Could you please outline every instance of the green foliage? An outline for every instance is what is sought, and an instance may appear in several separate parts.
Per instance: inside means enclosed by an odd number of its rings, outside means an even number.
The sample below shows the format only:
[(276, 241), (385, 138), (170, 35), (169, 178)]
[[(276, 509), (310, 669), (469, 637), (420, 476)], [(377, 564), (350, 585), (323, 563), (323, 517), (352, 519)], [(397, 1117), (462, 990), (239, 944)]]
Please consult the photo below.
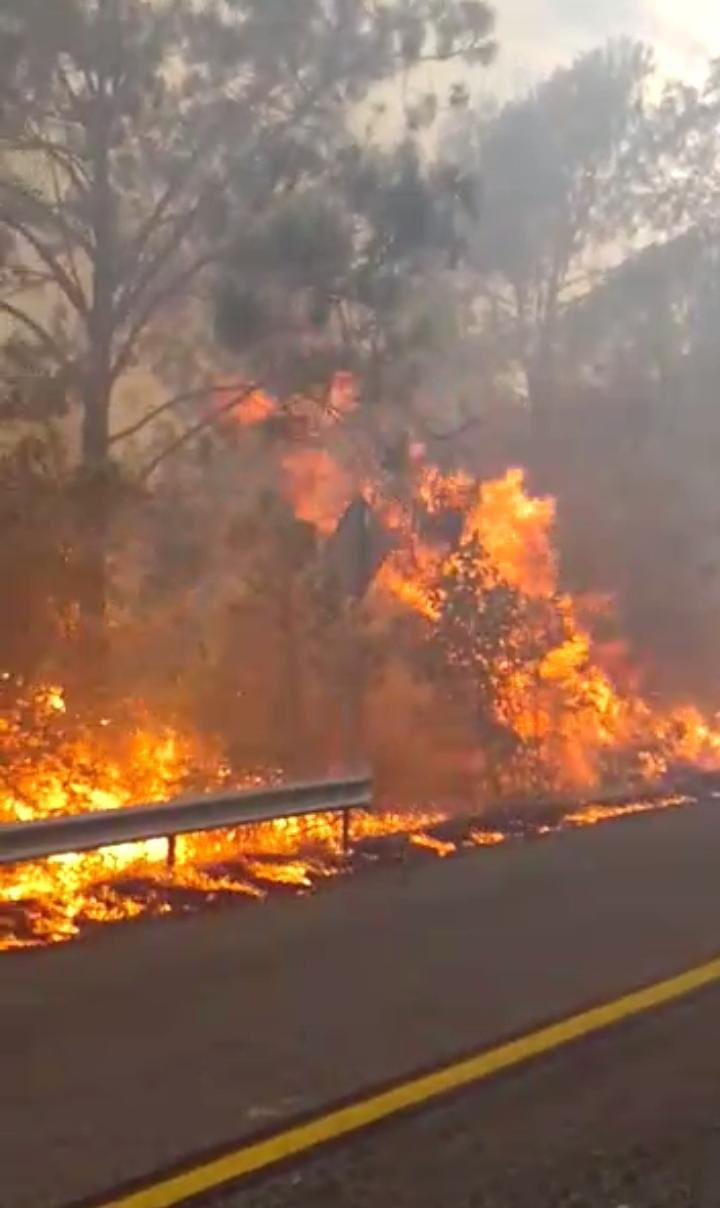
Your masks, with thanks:
[(0, 675), (30, 679), (42, 669), (62, 667), (64, 637), (71, 623), (76, 587), (73, 559), (73, 501), (64, 484), (63, 456), (59, 441), (49, 433), (44, 437), (26, 436), (0, 458), (0, 577), (7, 587), (0, 595)]
[[(481, 5), (405, 0), (387, 7), (352, 0), (55, 0), (0, 0), (0, 62), (8, 67), (0, 94), (0, 314), (7, 337), (0, 360), (0, 402), (7, 422), (41, 426), (71, 409), (80, 412), (79, 481), (114, 483), (124, 439), (176, 410), (189, 421), (184, 435), (173, 431), (140, 473), (153, 473), (166, 455), (199, 438), (207, 450), (215, 362), (223, 360), (197, 312), (219, 281), (217, 333), (244, 356), (235, 376), (260, 368), (284, 394), (329, 382), (338, 360), (335, 349), (307, 332), (325, 333), (354, 268), (354, 220), (342, 181), (352, 140), (350, 119), (375, 85), (425, 58), (490, 53), (491, 14)], [(113, 520), (109, 488), (87, 510), (83, 613), (95, 628), (102, 627), (108, 593), (107, 558)], [(136, 423), (114, 423), (114, 408), (126, 376), (149, 368), (176, 392)], [(191, 412), (189, 394), (203, 407), (199, 421)]]
[(526, 405), (538, 431), (553, 426), (555, 408), (563, 393), (565, 374), (562, 323), (567, 312), (592, 291), (605, 266), (629, 252), (646, 196), (649, 112), (646, 91), (652, 65), (650, 53), (643, 47), (621, 41), (579, 57), (571, 66), (560, 68), (526, 95), (512, 100), (499, 109), (461, 110), (449, 129), (442, 155), (463, 169), (461, 188), (476, 197), (476, 214), (466, 218), (468, 321), (476, 333), (477, 357), (489, 390), (506, 392), (509, 380)]
[(599, 50), (558, 71), (527, 95), (494, 112), (459, 115), (454, 160), (483, 164), (481, 217), (469, 237), (472, 255), (457, 308), (469, 298), (467, 348), (474, 395), (493, 399), (472, 466), (481, 472), (487, 447), (493, 441), (535, 472), (536, 479), (559, 499), (559, 533), (564, 573), (572, 587), (617, 595), (622, 629), (664, 693), (716, 701), (720, 672), (714, 635), (720, 603), (717, 538), (718, 374), (718, 252), (717, 217), (720, 111), (717, 70), (700, 89), (681, 82), (653, 92), (648, 51), (622, 43)]
[(502, 274), (509, 282), (529, 285), (534, 276), (545, 282), (553, 270), (563, 278), (573, 258), (590, 242), (597, 244), (618, 233), (619, 219), (627, 204), (639, 133), (644, 123), (644, 89), (652, 64), (648, 52), (640, 46), (620, 42), (585, 55), (568, 68), (559, 69), (525, 99), (511, 102), (480, 130), (479, 145), (486, 180), (483, 236), (479, 256), (483, 270)]
[(0, 233), (8, 247), (0, 273), (0, 308), (40, 357), (62, 373), (85, 409), (83, 458), (98, 462), (109, 457), (109, 411), (117, 382), (143, 360), (165, 360), (156, 351), (204, 276), (221, 268), (217, 328), (225, 341), (245, 349), (263, 338), (289, 288), (293, 322), (283, 326), (283, 339), (304, 342), (304, 322), (327, 327), (335, 298), (346, 294), (356, 266), (356, 222), (383, 227), (374, 259), (392, 259), (395, 272), (419, 240), (435, 241), (418, 164), (406, 154), (373, 191), (373, 214), (351, 199), (358, 172), (349, 118), (376, 84), (425, 59), (492, 54), (492, 15), (483, 3), (408, 0), (380, 7), (358, 0), (219, 0), (198, 6), (193, 0), (58, 0), (49, 16), (40, 0), (1, 0), (0, 54), (16, 56), (0, 119), (6, 148), (13, 153), (0, 174)]
[(450, 166), (426, 167), (416, 144), (408, 139), (392, 150), (363, 149), (349, 144), (308, 181), (246, 225), (235, 242), (216, 295), (216, 332), (228, 347), (242, 351), (252, 372), (281, 394), (320, 390), (337, 370), (353, 370), (362, 395), (378, 403), (385, 395), (400, 403), (418, 381), (414, 362), (428, 331), (429, 315), (419, 315), (416, 298), (433, 266), (440, 270), (455, 263), (463, 250), (462, 221), (468, 202), (459, 173)]
[(502, 695), (509, 677), (540, 655), (533, 641), (533, 628), (529, 624), (529, 603), (519, 591), (498, 577), (478, 542), (463, 543), (449, 560), (445, 572), (432, 593), (431, 602), (439, 615), (428, 639), (426, 657), (429, 674), (447, 697), (448, 704), (465, 724), (469, 723), (476, 742), (496, 756), (502, 751), (510, 752), (517, 744), (517, 737), (502, 712)]

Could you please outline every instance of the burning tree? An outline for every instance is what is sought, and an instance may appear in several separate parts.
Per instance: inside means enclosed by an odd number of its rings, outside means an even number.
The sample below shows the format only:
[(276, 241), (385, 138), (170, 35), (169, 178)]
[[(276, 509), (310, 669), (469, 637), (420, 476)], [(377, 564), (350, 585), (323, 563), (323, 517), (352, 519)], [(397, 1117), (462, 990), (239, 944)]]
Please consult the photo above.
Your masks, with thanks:
[[(434, 517), (434, 541), (427, 538), (427, 523), (395, 526), (402, 535), (379, 577), (378, 590), (418, 616), (418, 624), (397, 643), (394, 658), (403, 657), (431, 672), (432, 700), (408, 697), (407, 729), (424, 747), (424, 767), (439, 761), (446, 769), (448, 790), (463, 797), (546, 788), (578, 791), (659, 774), (676, 758), (716, 759), (717, 733), (693, 708), (651, 706), (636, 681), (619, 673), (619, 652), (596, 635), (597, 619), (606, 620), (612, 605), (561, 592), (557, 558), (552, 541), (556, 508), (553, 499), (528, 495), (523, 472), (515, 467), (498, 479), (477, 484), (466, 475), (445, 476), (421, 466), (415, 486), (419, 514)], [(449, 543), (439, 522), (445, 512), (461, 509), (460, 533)], [(382, 711), (382, 692), (375, 704)]]
[[(3, 363), (6, 417), (46, 425), (71, 411), (80, 418), (79, 452), (73, 502), (79, 524), (76, 548), (82, 629), (98, 646), (105, 624), (110, 515), (127, 442), (164, 417), (181, 416), (168, 446), (173, 452), (212, 427), (221, 411), (237, 410), (249, 396), (243, 370), (230, 373), (233, 388), (218, 404), (218, 376), (228, 364), (207, 334), (203, 303), (220, 270), (238, 250), (238, 230), (249, 233), (267, 285), (272, 279), (279, 230), (288, 229), (289, 211), (307, 208), (308, 182), (321, 194), (324, 180), (352, 157), (351, 115), (376, 84), (425, 58), (490, 57), (491, 12), (480, 2), (441, 5), (415, 0), (379, 8), (362, 0), (216, 1), (200, 5), (191, 0), (59, 0), (49, 8), (42, 0), (3, 0), (0, 10), (0, 50), (13, 64), (1, 97), (0, 130), (4, 155), (0, 184), (0, 225), (4, 256), (0, 278), (0, 310), (8, 324)], [(248, 311), (226, 293), (226, 310), (248, 338)], [(132, 383), (158, 400), (126, 414)], [(333, 289), (351, 248), (335, 243)], [(136, 472), (142, 484), (159, 463), (157, 451)], [(269, 221), (275, 238), (270, 246), (260, 238)], [(296, 299), (308, 292), (303, 280), (294, 282)]]
[[(423, 804), (423, 818), (520, 790), (592, 791), (600, 785), (660, 775), (675, 758), (717, 762), (718, 728), (678, 692), (666, 703), (650, 695), (643, 636), (672, 630), (676, 663), (700, 628), (672, 622), (693, 612), (695, 534), (713, 526), (717, 288), (713, 207), (717, 157), (717, 79), (703, 95), (672, 89), (658, 107), (647, 84), (652, 63), (643, 49), (622, 45), (586, 57), (497, 111), (473, 110), (465, 87), (448, 90), (459, 138), (432, 145), (439, 100), (416, 84), (424, 62), (491, 58), (491, 12), (478, 0), (56, 0), (0, 0), (0, 313), (3, 317), (0, 410), (0, 575), (15, 587), (0, 600), (0, 815), (11, 820), (167, 797), (182, 788), (330, 769), (349, 756), (345, 737), (365, 707), (378, 784), (388, 809), (366, 827), (408, 829), (395, 806)], [(254, 893), (272, 875), (242, 846), (243, 880), (228, 881), (226, 863), (242, 849), (237, 835), (184, 842), (172, 884), (159, 847), (62, 861), (3, 882), (13, 908), (46, 890), (55, 912), (33, 934), (71, 934), (80, 919), (126, 917), (148, 900), (120, 899), (115, 876), (149, 878), (160, 910), (172, 888)], [(305, 823), (252, 838), (295, 859)], [(298, 860), (281, 875), (306, 887), (309, 867)], [(316, 824), (326, 855), (336, 849), (328, 820)], [(407, 86), (396, 108), (384, 101), (393, 78)], [(696, 609), (710, 646), (714, 611)], [(662, 558), (646, 538), (662, 531)]]
[(562, 627), (559, 617), (545, 604), (531, 599), (502, 578), (475, 536), (449, 557), (428, 596), (437, 619), (425, 642), (429, 672), (470, 746), (475, 746), (480, 761), (475, 767), (488, 789), (496, 798), (513, 785), (531, 788), (537, 739), (530, 729), (523, 733), (517, 727), (515, 685), (522, 684), (525, 697), (523, 708), (532, 714), (533, 690), (541, 660), (559, 639)]

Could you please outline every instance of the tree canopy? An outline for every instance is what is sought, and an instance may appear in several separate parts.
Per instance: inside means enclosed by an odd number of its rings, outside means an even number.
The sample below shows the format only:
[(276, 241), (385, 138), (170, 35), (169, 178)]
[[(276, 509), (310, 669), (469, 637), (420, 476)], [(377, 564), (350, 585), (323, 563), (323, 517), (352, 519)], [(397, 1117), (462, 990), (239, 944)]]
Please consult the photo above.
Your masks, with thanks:
[[(524, 465), (529, 491), (555, 497), (560, 589), (578, 594), (602, 652), (623, 641), (636, 655), (633, 674), (664, 699), (692, 695), (716, 705), (719, 666), (714, 635), (720, 602), (716, 477), (719, 278), (720, 75), (711, 65), (704, 87), (659, 80), (650, 47), (615, 40), (560, 67), (524, 93), (491, 102), (481, 86), (495, 49), (493, 12), (478, 0), (68, 0), (0, 0), (0, 567), (18, 589), (0, 604), (0, 664), (13, 682), (54, 675), (86, 695), (92, 672), (120, 694), (132, 679), (152, 701), (164, 697), (213, 728), (244, 710), (228, 742), (240, 760), (289, 764), (300, 741), (321, 744), (324, 716), (338, 714), (336, 681), (359, 646), (370, 662), (367, 695), (412, 682), (413, 708), (513, 764), (512, 726), (499, 710), (500, 685), (515, 675), (527, 684), (562, 627), (563, 604), (545, 608), (490, 566), (483, 547), (457, 546), (466, 499), (433, 509), (427, 497), (436, 476), (478, 482)], [(375, 579), (362, 598), (344, 599), (326, 572), (348, 517), (368, 517), (383, 535)], [(440, 548), (458, 557), (405, 624), (378, 605), (384, 563), (404, 541), (419, 578)], [(613, 595), (616, 621), (600, 623), (595, 600)]]

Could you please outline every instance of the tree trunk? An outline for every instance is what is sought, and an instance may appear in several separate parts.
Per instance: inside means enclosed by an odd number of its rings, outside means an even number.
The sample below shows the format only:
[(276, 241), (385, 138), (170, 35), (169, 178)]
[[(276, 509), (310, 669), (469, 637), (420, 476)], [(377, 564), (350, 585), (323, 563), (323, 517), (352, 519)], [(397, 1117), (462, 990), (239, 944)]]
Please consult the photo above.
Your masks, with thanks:
[(302, 677), (297, 613), (293, 579), (289, 576), (278, 585), (281, 628), (281, 639), (284, 645), (283, 658), (281, 664), (283, 677), (279, 686), (280, 706), (278, 713), (281, 725), (281, 744), (284, 755), (284, 770), (292, 775), (303, 774), (308, 770), (305, 765), (307, 755), (303, 723), (303, 700)]
[(81, 564), (79, 606), (82, 645), (92, 683), (98, 688), (106, 679), (107, 552), (112, 482), (109, 449), (110, 404), (113, 386), (113, 357), (115, 254), (114, 204), (111, 179), (110, 160), (113, 114), (112, 90), (101, 78), (86, 128), (92, 167), (91, 207), (94, 250), (91, 301), (86, 320), (87, 338), (87, 357), (83, 399), (82, 453), (80, 493), (81, 525)]
[(107, 559), (112, 485), (108, 461), (109, 393), (100, 380), (89, 375), (83, 405), (81, 465), (76, 494), (78, 555), (77, 561), (78, 663), (75, 676), (81, 699), (96, 699), (108, 690), (108, 658), (106, 614), (107, 608)]
[(528, 464), (533, 468), (536, 485), (542, 489), (550, 489), (554, 480), (553, 476), (563, 457), (563, 434), (558, 383), (552, 355), (543, 348), (532, 360), (526, 371), (526, 380), (531, 422), (530, 429), (531, 446), (528, 452)]
[(110, 393), (100, 378), (92, 375), (88, 383), (84, 404), (82, 439), (82, 461), (79, 488), (79, 529), (81, 545), (79, 592), (79, 610), (83, 642), (95, 656), (104, 657), (107, 596), (107, 547), (110, 512), (110, 479), (108, 458), (109, 416)]

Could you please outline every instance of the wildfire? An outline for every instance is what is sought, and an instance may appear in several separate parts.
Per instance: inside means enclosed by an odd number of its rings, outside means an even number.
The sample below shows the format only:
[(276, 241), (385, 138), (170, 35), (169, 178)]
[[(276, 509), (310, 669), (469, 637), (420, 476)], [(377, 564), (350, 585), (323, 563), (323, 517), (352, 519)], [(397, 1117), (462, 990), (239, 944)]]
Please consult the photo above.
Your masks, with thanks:
[(474, 829), (469, 834), (467, 842), (474, 846), (486, 847), (495, 846), (505, 841), (507, 837), (505, 833), (500, 831), (486, 831)]
[(341, 469), (328, 452), (322, 449), (300, 448), (286, 453), (282, 463), (285, 493), (293, 503), (296, 517), (313, 525), (321, 534), (328, 536), (334, 531), (338, 518), (347, 506), (352, 494), (352, 485), (349, 478)]
[[(711, 767), (720, 759), (720, 732), (692, 704), (665, 711), (652, 708), (640, 692), (619, 689), (604, 666), (621, 648), (596, 645), (589, 622), (598, 611), (607, 616), (612, 602), (576, 599), (560, 590), (557, 556), (552, 543), (556, 501), (528, 495), (523, 470), (511, 467), (503, 477), (478, 485), (461, 473), (445, 477), (436, 469), (420, 468), (415, 497), (427, 516), (460, 513), (461, 521), (457, 538), (431, 541), (408, 526), (409, 537), (397, 548), (380, 573), (376, 587), (425, 619), (432, 641), (453, 602), (452, 589), (462, 578), (473, 583), (475, 617), (481, 617), (487, 599), (507, 588), (515, 592), (513, 613), (509, 608), (504, 648), (499, 647), (492, 673), (492, 721), (504, 729), (519, 755), (521, 782), (531, 761), (548, 787), (591, 789), (616, 761), (641, 781), (659, 777), (673, 761), (685, 761)], [(466, 649), (451, 656), (471, 663), (473, 639), (477, 650), (482, 634), (472, 634), (469, 624)]]
[[(692, 705), (665, 711), (653, 708), (641, 694), (616, 685), (591, 632), (594, 606), (559, 590), (557, 557), (553, 548), (554, 500), (529, 495), (522, 470), (514, 468), (490, 483), (478, 484), (464, 474), (445, 475), (415, 458), (413, 499), (404, 503), (353, 481), (326, 450), (291, 451), (282, 463), (286, 490), (298, 516), (330, 534), (349, 500), (360, 488), (393, 538), (393, 551), (380, 569), (368, 606), (381, 617), (393, 609), (416, 616), (426, 642), (446, 652), (448, 664), (477, 695), (472, 702), (485, 727), (473, 738), (480, 755), (478, 774), (485, 774), (485, 744), (503, 739), (501, 792), (529, 786), (585, 792), (621, 773), (640, 783), (660, 776), (673, 760), (714, 767), (720, 756), (720, 731)], [(91, 925), (179, 909), (197, 899), (262, 898), (275, 886), (303, 892), (345, 868), (338, 818), (321, 814), (178, 838), (173, 866), (168, 864), (166, 840), (158, 839), (0, 869), (0, 948), (15, 948), (69, 939)], [(0, 824), (171, 799), (183, 791), (263, 783), (280, 777), (279, 770), (237, 775), (214, 745), (176, 724), (161, 726), (141, 705), (125, 710), (123, 717), (83, 719), (74, 716), (60, 687), (51, 685), (24, 692), (15, 710), (0, 720)], [(356, 815), (351, 828), (354, 843), (403, 835), (408, 846), (446, 858), (462, 848), (499, 846), (509, 838), (505, 831), (473, 824), (459, 840), (441, 831), (452, 810), (431, 807)], [(681, 803), (678, 797), (650, 803), (639, 800), (627, 806), (593, 805), (566, 813), (557, 826), (592, 825), (613, 817)], [(246, 401), (243, 423), (260, 423), (274, 413), (275, 404), (259, 393)], [(340, 381), (332, 404), (339, 413), (352, 409), (352, 390)], [(487, 635), (495, 624), (499, 634), (490, 660)], [(535, 835), (556, 827), (535, 826)]]
[(424, 848), (429, 850), (439, 857), (443, 858), (454, 853), (457, 849), (455, 843), (450, 841), (444, 841), (425, 833), (421, 832), (413, 833), (410, 837), (410, 841), (414, 846)]
[[(212, 901), (229, 895), (260, 899), (278, 885), (301, 892), (342, 870), (342, 842), (337, 815), (323, 813), (218, 831), (181, 836), (176, 841), (174, 862), (168, 863), (168, 842), (162, 838), (122, 844), (88, 853), (71, 853), (0, 869), (0, 951), (68, 940), (92, 925), (129, 920), (141, 914), (164, 914), (183, 907), (183, 891), (192, 900)], [(108, 718), (93, 726), (69, 720), (64, 694), (58, 686), (40, 687), (0, 724), (4, 760), (0, 790), (0, 823), (24, 822), (55, 815), (125, 808), (134, 804), (168, 800), (192, 785), (249, 787), (278, 778), (278, 773), (231, 778), (215, 747), (179, 730), (153, 726), (137, 706), (135, 725), (118, 735)], [(443, 816), (437, 812), (389, 812), (354, 818), (353, 834), (390, 835), (433, 824)]]

